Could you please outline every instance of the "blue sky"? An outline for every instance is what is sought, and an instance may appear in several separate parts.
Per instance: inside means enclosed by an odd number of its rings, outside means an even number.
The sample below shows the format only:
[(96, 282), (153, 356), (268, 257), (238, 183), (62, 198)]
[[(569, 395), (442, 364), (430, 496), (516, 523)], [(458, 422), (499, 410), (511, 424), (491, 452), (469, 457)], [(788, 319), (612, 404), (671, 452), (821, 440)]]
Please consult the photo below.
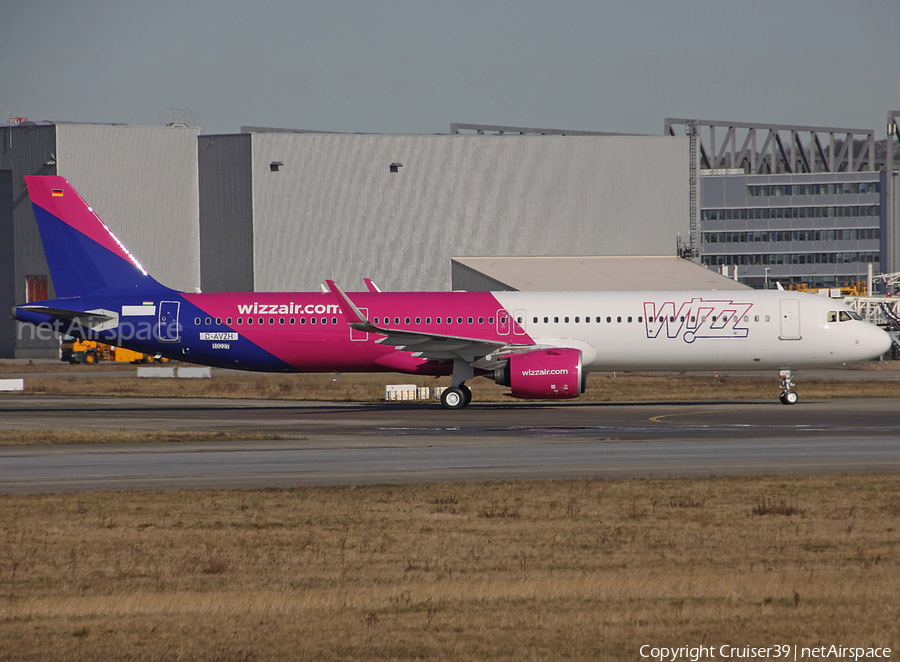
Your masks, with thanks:
[(633, 0), (629, 2), (427, 1), (236, 1), (31, 0), (4, 3), (0, 11), (0, 113), (32, 119), (157, 125), (166, 108), (188, 108), (201, 119), (206, 133), (233, 133), (243, 125), (386, 133), (447, 133), (451, 122), (461, 122), (659, 134), (667, 117), (875, 129), (883, 138), (887, 111), (900, 108), (900, 2), (896, 0), (757, 0), (750, 2), (691, 0)]

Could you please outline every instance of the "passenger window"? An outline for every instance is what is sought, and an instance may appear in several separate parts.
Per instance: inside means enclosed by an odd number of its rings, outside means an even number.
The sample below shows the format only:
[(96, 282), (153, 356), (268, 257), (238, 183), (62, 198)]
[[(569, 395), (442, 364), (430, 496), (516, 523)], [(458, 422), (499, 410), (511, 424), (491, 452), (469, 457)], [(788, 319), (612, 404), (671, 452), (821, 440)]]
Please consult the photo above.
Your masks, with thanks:
[(543, 320), (543, 321), (545, 324), (548, 323), (549, 319), (548, 317), (544, 317)]
[(279, 318), (279, 323), (280, 325), (284, 325), (285, 323), (285, 318), (281, 317), (283, 318)]
[(628, 316), (627, 318), (627, 322), (630, 323), (632, 323), (633, 319), (631, 316)]
[(478, 323), (481, 324), (485, 323), (484, 322), (484, 318), (483, 317), (479, 317), (478, 319)]
[(767, 315), (765, 317), (765, 322), (769, 322), (770, 321), (770, 317), (771, 316)]
[(292, 317), (290, 319), (290, 323), (291, 325), (295, 325), (296, 323), (296, 318)]
[(564, 319), (565, 324), (566, 323), (569, 323), (569, 318), (567, 315)]
[(269, 317), (269, 323), (270, 325), (274, 325), (274, 318)]
[(243, 323), (243, 318), (239, 317), (238, 319), (237, 317), (237, 323), (238, 325), (242, 325)]
[[(488, 319), (488, 323), (492, 325), (494, 324), (494, 317), (489, 317)], [(535, 317), (535, 322), (537, 322), (537, 320)]]
[(216, 323), (217, 325), (221, 325), (222, 323), (222, 319), (220, 318), (216, 318)]
[(473, 323), (473, 319), (472, 317), (468, 317), (467, 320), (467, 324), (471, 324)]
[(580, 319), (580, 317), (576, 316), (575, 319), (575, 323), (579, 323)]
[(300, 325), (305, 325), (306, 323), (306, 318), (300, 318)]
[(430, 317), (426, 317), (426, 324), (430, 325), (432, 322), (432, 318)]
[(533, 323), (537, 323), (538, 322), (538, 318), (537, 317), (533, 317)]
[(195, 325), (199, 326), (201, 323), (201, 318), (197, 317), (194, 321)]
[(379, 319), (380, 318), (376, 317), (374, 318), (373, 319), (373, 324), (378, 325), (379, 323)]
[(554, 323), (559, 323), (559, 317), (554, 317)]
[(607, 323), (611, 323), (612, 319), (610, 316), (607, 316), (606, 321)]
[(598, 315), (598, 317), (596, 317), (596, 323), (601, 323), (601, 319)]
[(207, 317), (205, 320), (205, 324), (208, 325), (212, 324), (211, 323), (211, 318)]
[(457, 324), (461, 324), (463, 323), (463, 319), (462, 317), (458, 317), (457, 320)]
[(404, 320), (405, 324), (408, 325), (409, 325), (411, 320), (410, 319), (409, 317), (405, 317)]
[(442, 318), (440, 317), (436, 317), (435, 320), (436, 324), (440, 325), (442, 322)]
[(311, 325), (315, 325), (316, 323), (316, 318), (312, 317), (310, 319), (310, 323)]
[(332, 320), (332, 324), (335, 325), (339, 322), (338, 321), (336, 317), (333, 317)]
[(757, 314), (754, 318), (755, 323), (760, 321), (760, 318)]
[(323, 325), (327, 324), (327, 318), (323, 317), (322, 319), (321, 317), (321, 324)]
[(232, 318), (230, 317), (228, 317), (226, 321), (228, 325), (231, 325), (232, 323)]
[(638, 316), (637, 321), (639, 322), (637, 323), (642, 323), (643, 319), (642, 321), (642, 316)]
[[(696, 317), (695, 316), (691, 316), (690, 318), (690, 322), (693, 323), (697, 322), (696, 321)], [(651, 319), (650, 321), (652, 321)]]
[(622, 318), (623, 317), (619, 316), (617, 318), (617, 323), (621, 323), (622, 322)]
[(399, 317), (395, 317), (394, 320), (394, 324), (398, 326), (399, 326), (400, 322), (400, 318)]
[(261, 325), (265, 324), (264, 323), (264, 319), (261, 317), (259, 318), (258, 319), (258, 323)]
[(415, 323), (418, 325), (421, 324), (421, 319), (420, 317), (416, 317), (415, 319)]
[(523, 319), (522, 317), (518, 317), (517, 319), (517, 323), (521, 325), (523, 323)]

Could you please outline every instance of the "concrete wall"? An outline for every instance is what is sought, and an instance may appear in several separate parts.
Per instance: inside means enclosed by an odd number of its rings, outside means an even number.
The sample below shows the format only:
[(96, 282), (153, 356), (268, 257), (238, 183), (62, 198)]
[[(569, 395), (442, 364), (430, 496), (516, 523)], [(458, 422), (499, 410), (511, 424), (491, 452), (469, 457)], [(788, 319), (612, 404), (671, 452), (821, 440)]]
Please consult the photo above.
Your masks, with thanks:
[[(369, 276), (385, 289), (445, 290), (450, 288), (449, 257), (456, 255), (674, 255), (677, 235), (688, 236), (688, 142), (686, 138), (656, 137), (462, 136), (390, 136), (302, 134), (252, 134), (254, 281), (256, 291), (315, 290), (325, 278), (333, 278), (350, 291), (362, 287), (361, 278)], [(275, 173), (269, 167), (273, 160), (285, 164)], [(396, 173), (389, 172), (391, 163), (403, 164)]]

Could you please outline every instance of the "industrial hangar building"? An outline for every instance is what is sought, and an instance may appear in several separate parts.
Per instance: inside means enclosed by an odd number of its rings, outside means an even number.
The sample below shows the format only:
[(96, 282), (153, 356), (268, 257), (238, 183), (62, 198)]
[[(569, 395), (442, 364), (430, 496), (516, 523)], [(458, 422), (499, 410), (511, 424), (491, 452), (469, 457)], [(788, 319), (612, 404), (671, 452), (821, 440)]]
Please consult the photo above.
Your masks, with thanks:
[(139, 127), (26, 121), (16, 126), (0, 126), (0, 311), (0, 357), (52, 356), (58, 349), (58, 343), (34, 337), (31, 325), (18, 325), (9, 313), (15, 305), (56, 296), (23, 177), (27, 175), (62, 175), (68, 179), (149, 272), (171, 287), (192, 292), (200, 285), (200, 230), (197, 143), (199, 129), (183, 127)]
[(888, 113), (888, 143), (878, 156), (873, 130), (674, 119), (666, 119), (664, 132), (670, 135), (687, 135), (692, 138), (699, 162), (700, 222), (700, 260), (703, 265), (723, 271), (758, 289), (774, 284), (830, 289), (865, 281), (870, 264), (876, 273), (900, 272), (900, 239), (892, 231), (899, 216), (900, 182), (893, 174), (894, 137), (898, 132), (898, 112)]
[[(670, 269), (641, 256), (683, 256), (757, 287), (773, 281), (826, 287), (864, 278), (868, 262), (882, 272), (900, 270), (900, 233), (893, 231), (900, 194), (891, 156), (874, 158), (874, 132), (666, 119), (665, 136), (631, 136), (569, 131), (453, 124), (450, 135), (371, 135), (246, 128), (240, 134), (204, 135), (186, 126), (146, 127), (39, 122), (0, 128), (0, 306), (12, 306), (54, 295), (22, 175), (57, 174), (67, 177), (145, 266), (165, 284), (185, 291), (315, 291), (326, 277), (353, 291), (367, 275), (387, 290), (435, 290), (533, 286), (538, 271), (557, 270), (575, 282), (596, 283), (596, 274), (617, 272), (618, 278), (602, 276), (600, 286), (614, 290), (647, 282), (637, 275), (657, 270), (686, 288), (708, 280), (706, 273)], [(0, 315), (0, 357), (53, 356), (56, 343), (34, 339), (10, 317)], [(495, 256), (569, 259), (521, 261), (515, 269), (482, 259)], [(580, 256), (633, 256), (623, 264), (612, 260), (600, 263)], [(893, 149), (898, 112), (889, 113), (889, 141)], [(725, 289), (732, 282), (714, 278), (709, 289)]]
[[(0, 132), (0, 251), (1, 304), (9, 311), (16, 304), (55, 296), (22, 175), (57, 174), (67, 178), (147, 269), (164, 284), (187, 291), (317, 291), (326, 277), (336, 279), (348, 292), (363, 288), (363, 277), (371, 277), (385, 290), (449, 290), (451, 256), (487, 256), (674, 255), (678, 238), (689, 235), (689, 141), (686, 137), (597, 135), (416, 135), (398, 136), (254, 130), (228, 135), (204, 135), (185, 127), (144, 127), (26, 122)], [(53, 356), (56, 343), (32, 338), (27, 329), (7, 316), (0, 320), (0, 356)]]
[(674, 255), (678, 236), (689, 234), (689, 144), (685, 137), (581, 135), (575, 136), (504, 135), (356, 135), (249, 129), (238, 135), (201, 135), (199, 140), (202, 280), (203, 291), (316, 291), (327, 277), (349, 290), (361, 288), (363, 277), (371, 277), (384, 290), (448, 290), (451, 286), (449, 259), (454, 256)]

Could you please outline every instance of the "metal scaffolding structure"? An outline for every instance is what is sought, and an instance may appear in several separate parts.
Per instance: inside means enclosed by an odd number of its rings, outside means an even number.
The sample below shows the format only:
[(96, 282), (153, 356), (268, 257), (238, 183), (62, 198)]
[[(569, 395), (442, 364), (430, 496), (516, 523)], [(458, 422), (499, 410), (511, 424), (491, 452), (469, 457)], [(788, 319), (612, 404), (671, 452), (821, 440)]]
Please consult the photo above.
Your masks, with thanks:
[(700, 166), (703, 170), (723, 171), (740, 169), (745, 174), (786, 174), (828, 172), (876, 172), (874, 130), (749, 123), (687, 119), (665, 118), (663, 132), (667, 135), (678, 135), (676, 129), (681, 127), (681, 135), (689, 135), (690, 127), (696, 127), (699, 136)]

